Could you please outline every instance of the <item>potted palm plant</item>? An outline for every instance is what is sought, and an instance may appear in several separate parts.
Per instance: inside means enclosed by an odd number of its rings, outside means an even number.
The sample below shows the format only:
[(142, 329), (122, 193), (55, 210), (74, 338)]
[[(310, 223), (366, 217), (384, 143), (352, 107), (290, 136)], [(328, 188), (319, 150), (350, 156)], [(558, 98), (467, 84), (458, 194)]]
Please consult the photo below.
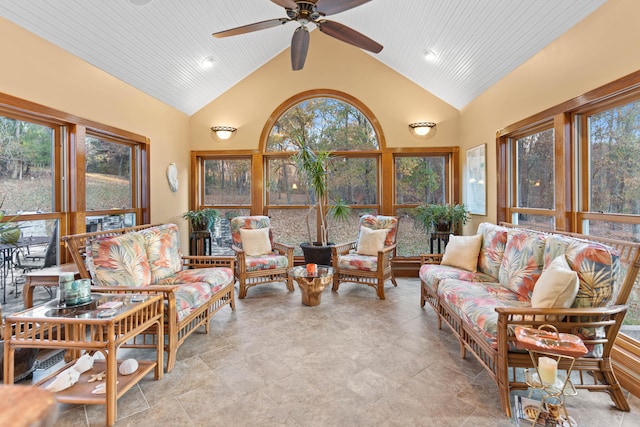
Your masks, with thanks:
[[(315, 151), (299, 136), (298, 141), (299, 150), (292, 158), (297, 168), (298, 174), (309, 195), (313, 197), (309, 204), (311, 205), (306, 217), (306, 221), (308, 236), (308, 241), (300, 244), (305, 258), (305, 262), (326, 265), (331, 265), (331, 247), (333, 243), (329, 241), (329, 220), (344, 220), (350, 215), (351, 209), (339, 196), (332, 201), (332, 206), (328, 206), (327, 193), (327, 164), (332, 154), (327, 151)], [(315, 241), (311, 233), (310, 218), (316, 212), (319, 219), (321, 241)]]
[(424, 204), (414, 208), (414, 221), (418, 226), (427, 232), (438, 231), (436, 232), (450, 233), (459, 231), (461, 226), (467, 223), (469, 210), (464, 204)]
[(183, 213), (182, 218), (189, 220), (192, 231), (206, 231), (211, 230), (216, 220), (219, 216), (218, 210), (211, 208), (206, 208), (198, 210), (191, 210)]

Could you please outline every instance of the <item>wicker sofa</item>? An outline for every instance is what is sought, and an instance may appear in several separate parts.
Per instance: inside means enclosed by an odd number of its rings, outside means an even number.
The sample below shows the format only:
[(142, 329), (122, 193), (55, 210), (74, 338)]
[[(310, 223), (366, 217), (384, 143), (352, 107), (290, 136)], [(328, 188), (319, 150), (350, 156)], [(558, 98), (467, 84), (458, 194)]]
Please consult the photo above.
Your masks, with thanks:
[[(180, 256), (178, 227), (174, 224), (147, 225), (66, 236), (62, 238), (71, 254), (82, 278), (91, 278), (96, 292), (136, 292), (163, 293), (165, 300), (165, 350), (167, 354), (167, 373), (175, 366), (177, 350), (184, 340), (200, 326), (205, 326), (205, 333), (209, 332), (209, 321), (212, 315), (227, 304), (235, 310), (234, 293), (234, 257)], [(151, 330), (140, 336), (130, 346), (146, 347), (155, 336), (155, 332)]]
[[(421, 305), (430, 304), (438, 315), (438, 328), (444, 320), (459, 339), (462, 358), (468, 350), (481, 362), (498, 386), (501, 405), (507, 416), (511, 415), (510, 392), (515, 389), (526, 389), (520, 369), (533, 367), (529, 354), (518, 347), (513, 331), (517, 325), (535, 327), (550, 323), (560, 331), (580, 336), (589, 350), (587, 356), (577, 359), (573, 368), (576, 388), (608, 392), (617, 408), (629, 412), (629, 405), (614, 374), (611, 357), (613, 345), (627, 310), (625, 304), (637, 278), (640, 262), (640, 244), (568, 233), (535, 231), (517, 228), (509, 224), (495, 225), (483, 222), (478, 228), (479, 251), (473, 267), (468, 270), (440, 263), (447, 255), (448, 246), (444, 255), (423, 255), (420, 273), (421, 283)], [(543, 308), (531, 302), (537, 285), (537, 294), (552, 275), (541, 276), (557, 258), (564, 258), (571, 271), (577, 275), (575, 298)]]

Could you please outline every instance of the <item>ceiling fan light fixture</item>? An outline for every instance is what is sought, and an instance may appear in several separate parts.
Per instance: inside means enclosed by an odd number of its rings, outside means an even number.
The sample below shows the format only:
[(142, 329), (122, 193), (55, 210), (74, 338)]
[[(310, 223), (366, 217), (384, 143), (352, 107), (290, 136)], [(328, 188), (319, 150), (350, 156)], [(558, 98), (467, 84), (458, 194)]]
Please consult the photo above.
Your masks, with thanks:
[(130, 2), (131, 3), (136, 6), (144, 6), (150, 3), (151, 3), (152, 0), (129, 0)]
[(423, 51), (423, 55), (426, 61), (433, 61), (436, 59), (436, 55), (434, 51), (426, 49), (424, 50)]
[(234, 137), (237, 130), (238, 129), (233, 127), (227, 126), (212, 126), (211, 129), (213, 137), (217, 140), (223, 142), (230, 140)]
[(425, 139), (434, 135), (436, 130), (436, 123), (432, 122), (417, 122), (409, 124), (409, 129), (412, 135), (418, 138)]
[(284, 8), (287, 18), (281, 18), (271, 19), (237, 27), (222, 31), (215, 32), (211, 35), (216, 38), (221, 38), (254, 32), (282, 25), (294, 21), (300, 25), (294, 33), (291, 45), (291, 63), (293, 71), (302, 70), (307, 54), (309, 42), (308, 30), (305, 25), (314, 24), (323, 33), (336, 39), (372, 53), (378, 53), (384, 48), (381, 44), (339, 22), (325, 20), (324, 17), (349, 10), (367, 3), (372, 0), (272, 0), (270, 1)]

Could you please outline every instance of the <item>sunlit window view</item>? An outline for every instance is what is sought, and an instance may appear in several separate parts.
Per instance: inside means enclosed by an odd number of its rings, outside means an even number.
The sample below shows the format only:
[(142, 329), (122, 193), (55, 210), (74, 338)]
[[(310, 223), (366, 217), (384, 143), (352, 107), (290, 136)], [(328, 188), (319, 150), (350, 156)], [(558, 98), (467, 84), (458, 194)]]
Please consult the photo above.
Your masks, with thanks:
[[(350, 218), (333, 221), (329, 215), (328, 225), (330, 242), (342, 242), (355, 239), (359, 213), (377, 212), (379, 201), (379, 162), (377, 153), (379, 144), (371, 123), (361, 111), (346, 102), (331, 98), (314, 98), (303, 101), (286, 111), (277, 121), (271, 131), (266, 148), (266, 152), (298, 152), (303, 144), (315, 151), (329, 151), (333, 153), (327, 164), (327, 200), (323, 202), (329, 207), (339, 202), (348, 204), (352, 209)], [(317, 209), (310, 209), (316, 202), (314, 193), (305, 187), (305, 181), (301, 177), (294, 159), (287, 157), (267, 157), (267, 201), (269, 206), (291, 206), (291, 209), (278, 209), (279, 221), (289, 224), (301, 224), (301, 230), (295, 231), (295, 227), (287, 226), (295, 236), (282, 235), (281, 241), (296, 243), (296, 254), (301, 253), (297, 244), (304, 240), (308, 230), (304, 224), (308, 223), (313, 233), (317, 233)]]
[(399, 228), (399, 234), (403, 237), (397, 241), (397, 255), (402, 256), (413, 256), (423, 253), (431, 253), (431, 247), (429, 238), (420, 226), (414, 222), (414, 216), (413, 209), (420, 204), (441, 204), (446, 203), (446, 167), (447, 161), (444, 156), (439, 155), (435, 156), (397, 156), (394, 163), (395, 177), (395, 203), (398, 207), (395, 214), (400, 217)]
[(535, 227), (549, 229), (553, 229), (554, 224), (553, 213), (555, 202), (554, 147), (554, 129), (547, 129), (519, 138), (515, 141), (516, 161), (516, 206), (521, 208), (544, 209), (549, 211), (549, 216), (529, 213), (521, 213), (514, 216), (513, 221), (522, 226)]
[(132, 207), (132, 181), (131, 170), (132, 148), (128, 145), (109, 141), (89, 135), (86, 139), (86, 210), (124, 209)]
[[(610, 214), (640, 214), (640, 181), (637, 174), (640, 169), (640, 100), (607, 110), (588, 116), (589, 183), (589, 211)], [(588, 226), (590, 234), (617, 237), (625, 240), (640, 241), (640, 225), (590, 221)]]
[(0, 195), (1, 208), (6, 214), (52, 212), (53, 208), (53, 180), (54, 160), (53, 156), (54, 136), (53, 128), (30, 122), (0, 116), (0, 184), (1, 188)]

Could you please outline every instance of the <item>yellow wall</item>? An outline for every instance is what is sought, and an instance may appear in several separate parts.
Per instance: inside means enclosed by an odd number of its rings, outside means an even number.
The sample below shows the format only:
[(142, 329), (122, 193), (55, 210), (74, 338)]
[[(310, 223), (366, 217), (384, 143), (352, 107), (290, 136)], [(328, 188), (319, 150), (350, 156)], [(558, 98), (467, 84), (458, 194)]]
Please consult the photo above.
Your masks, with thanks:
[[(0, 69), (0, 92), (37, 103), (75, 115), (142, 135), (151, 139), (151, 222), (179, 222), (184, 226), (183, 220), (179, 219), (179, 215), (188, 209), (188, 172), (190, 157), (188, 148), (188, 116), (147, 95), (8, 21), (0, 17), (0, 40), (4, 41), (2, 49), (3, 60)], [(165, 168), (171, 162), (175, 162), (178, 168), (180, 185), (178, 193), (170, 192), (165, 177)]]
[[(361, 50), (336, 40), (317, 31), (312, 31), (308, 56), (303, 71), (291, 71), (289, 48), (196, 113), (190, 119), (191, 149), (197, 150), (257, 149), (259, 138), (266, 121), (278, 106), (293, 95), (313, 89), (330, 89), (344, 92), (358, 99), (366, 105), (380, 122), (388, 147), (453, 146), (458, 145), (459, 111), (452, 107)], [(432, 139), (420, 140), (409, 134), (408, 124), (417, 121), (433, 121), (438, 123), (437, 133)], [(213, 142), (209, 130), (212, 125), (226, 125), (238, 128), (237, 135), (228, 143)]]
[(640, 69), (640, 36), (638, 32), (638, 23), (640, 19), (640, 2), (636, 0), (610, 0), (597, 10), (547, 47), (485, 92), (461, 110), (460, 140), (463, 163), (465, 150), (481, 143), (487, 143), (488, 161), (488, 217), (475, 217), (468, 226), (468, 231), (474, 231), (480, 221), (496, 221), (496, 131), (551, 107), (573, 98)]

